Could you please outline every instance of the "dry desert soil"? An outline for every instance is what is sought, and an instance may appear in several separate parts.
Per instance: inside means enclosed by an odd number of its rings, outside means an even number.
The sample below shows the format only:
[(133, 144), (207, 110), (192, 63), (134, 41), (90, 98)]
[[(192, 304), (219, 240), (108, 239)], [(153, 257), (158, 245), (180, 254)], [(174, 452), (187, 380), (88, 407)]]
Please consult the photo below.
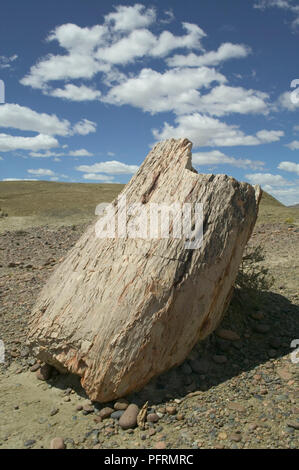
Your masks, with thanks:
[[(70, 184), (41, 182), (0, 182), (0, 327), (0, 337), (5, 347), (5, 361), (0, 366), (0, 449), (33, 448), (50, 448), (56, 438), (55, 445), (69, 449), (79, 448), (114, 449), (118, 448), (175, 449), (220, 448), (298, 448), (299, 441), (298, 368), (293, 340), (299, 338), (299, 208), (287, 208), (265, 193), (262, 199), (258, 221), (249, 243), (250, 247), (261, 246), (265, 257), (263, 264), (275, 280), (265, 291), (238, 289), (218, 331), (196, 346), (184, 363), (152, 381), (142, 390), (127, 397), (122, 401), (103, 404), (90, 402), (81, 387), (78, 377), (57, 374), (54, 370), (47, 379), (44, 369), (31, 354), (26, 344), (26, 329), (31, 310), (39, 291), (57, 265), (67, 253), (94, 217), (94, 209), (98, 203), (111, 201), (121, 189), (121, 185)], [(124, 429), (118, 421), (130, 403), (146, 409), (144, 424)], [(256, 269), (260, 271), (261, 263), (257, 263)]]

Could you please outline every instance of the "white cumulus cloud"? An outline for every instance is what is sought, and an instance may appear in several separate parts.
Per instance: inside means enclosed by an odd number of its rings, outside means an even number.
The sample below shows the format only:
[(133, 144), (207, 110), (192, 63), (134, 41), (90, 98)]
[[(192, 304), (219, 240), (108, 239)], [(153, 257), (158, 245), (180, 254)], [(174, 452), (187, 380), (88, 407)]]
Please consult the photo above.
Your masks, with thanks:
[(291, 150), (298, 150), (299, 148), (299, 141), (295, 140), (293, 141), (288, 144), (286, 144), (286, 148), (287, 147)]
[(187, 115), (179, 116), (175, 119), (176, 127), (165, 122), (162, 130), (153, 129), (153, 135), (158, 140), (163, 140), (171, 138), (176, 138), (187, 137), (193, 142), (195, 146), (226, 146), (249, 145), (258, 145), (278, 141), (284, 135), (284, 131), (270, 130), (262, 130), (253, 135), (247, 135), (236, 125), (229, 125), (217, 119), (197, 113)]
[(123, 174), (134, 174), (138, 170), (138, 166), (134, 165), (130, 165), (117, 161), (112, 160), (110, 161), (102, 162), (91, 165), (85, 165), (77, 166), (75, 170), (88, 173)]
[(50, 115), (45, 113), (39, 113), (27, 107), (16, 104), (11, 104), (7, 103), (0, 106), (0, 127), (12, 128), (27, 131), (37, 132), (43, 134), (66, 136), (70, 134), (71, 130), (70, 122), (67, 120), (61, 120), (54, 114)]
[(105, 102), (117, 105), (129, 104), (149, 112), (154, 113), (173, 110), (178, 113), (192, 111), (201, 99), (197, 89), (203, 87), (207, 87), (213, 82), (225, 82), (226, 78), (214, 69), (203, 67), (197, 69), (193, 68), (171, 69), (164, 73), (160, 73), (152, 69), (143, 69), (137, 77), (129, 78), (127, 80), (111, 89), (105, 98)]
[(87, 174), (83, 174), (83, 179), (90, 180), (94, 180), (96, 181), (109, 183), (110, 182), (114, 182), (114, 177), (109, 175), (94, 173), (85, 173)]
[(28, 169), (27, 172), (35, 176), (55, 176), (55, 174), (52, 170), (48, 169)]
[(279, 169), (289, 172), (293, 172), (299, 175), (299, 163), (292, 162), (286, 161), (284, 161), (279, 163), (278, 168)]
[(249, 47), (241, 44), (224, 43), (220, 45), (217, 51), (213, 51), (207, 52), (201, 55), (197, 55), (193, 53), (186, 55), (176, 55), (166, 60), (169, 66), (186, 66), (190, 67), (209, 66), (213, 66), (217, 65), (222, 62), (235, 58), (242, 58), (246, 57), (250, 54), (251, 50)]
[(59, 146), (58, 141), (53, 137), (48, 135), (40, 134), (36, 136), (32, 137), (26, 137), (14, 136), (6, 134), (0, 134), (0, 151), (28, 150), (35, 151), (43, 150), (48, 149)]
[(115, 7), (116, 11), (109, 14), (105, 16), (105, 20), (106, 24), (111, 24), (114, 30), (119, 31), (130, 31), (136, 29), (145, 27), (150, 25), (154, 22), (156, 18), (156, 14), (154, 8), (147, 8), (143, 5), (139, 4), (135, 4), (134, 6), (124, 6), (120, 5)]
[(247, 168), (258, 169), (264, 167), (264, 162), (256, 160), (237, 158), (227, 155), (217, 150), (212, 150), (214, 151), (200, 152), (193, 153), (192, 157), (192, 161), (195, 166), (216, 166), (225, 164), (231, 165), (238, 168)]
[(274, 187), (277, 186), (289, 185), (292, 184), (280, 175), (275, 175), (268, 173), (257, 173), (253, 174), (248, 174), (244, 176), (249, 180), (250, 183), (254, 184), (258, 184), (262, 186), (269, 185)]
[[(101, 72), (105, 75), (110, 74), (113, 64), (125, 64), (144, 56), (159, 57), (165, 57), (172, 51), (179, 48), (196, 49), (202, 49), (201, 40), (206, 34), (198, 25), (185, 22), (181, 24), (187, 33), (177, 37), (169, 31), (162, 31), (160, 35), (154, 35), (147, 27), (153, 23), (155, 18), (154, 10), (150, 8), (146, 9), (143, 5), (137, 4), (133, 6), (117, 6), (115, 11), (105, 16), (104, 24), (82, 28), (77, 25), (68, 23), (55, 28), (48, 36), (48, 42), (57, 41), (61, 47), (65, 49), (66, 54), (50, 54), (37, 62), (21, 80), (22, 85), (40, 89), (45, 93), (68, 99), (77, 98), (79, 90), (68, 87), (52, 90), (48, 84), (53, 81), (62, 80), (90, 79)], [(91, 92), (80, 90), (86, 94), (91, 98)], [(95, 94), (93, 98), (98, 99), (99, 95)]]
[(94, 122), (87, 119), (83, 119), (75, 125), (74, 124), (73, 131), (75, 134), (86, 135), (96, 132), (97, 124)]
[(88, 87), (84, 85), (78, 86), (72, 84), (68, 84), (63, 88), (58, 88), (50, 91), (49, 94), (54, 97), (63, 98), (67, 100), (80, 102), (83, 101), (91, 101), (100, 99), (101, 95), (101, 91)]

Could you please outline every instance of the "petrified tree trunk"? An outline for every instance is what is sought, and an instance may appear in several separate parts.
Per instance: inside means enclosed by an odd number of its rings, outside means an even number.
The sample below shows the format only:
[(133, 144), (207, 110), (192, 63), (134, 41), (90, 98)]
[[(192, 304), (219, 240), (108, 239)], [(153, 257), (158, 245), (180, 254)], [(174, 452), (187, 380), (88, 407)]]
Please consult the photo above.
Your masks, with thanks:
[[(34, 308), (30, 324), (29, 343), (41, 359), (62, 371), (68, 371), (80, 375), (82, 385), (91, 399), (103, 402), (118, 398), (141, 388), (153, 377), (182, 362), (198, 340), (205, 338), (218, 326), (229, 300), (244, 248), (256, 221), (261, 190), (224, 175), (197, 174), (191, 165), (191, 143), (186, 139), (172, 139), (156, 145), (121, 194), (126, 197), (127, 208), (133, 203), (141, 203), (143, 208), (148, 208), (154, 203), (192, 205), (203, 202), (203, 240), (200, 247), (188, 250), (185, 238), (152, 238), (125, 238), (123, 224), (117, 219), (117, 236), (113, 238), (99, 238), (96, 234), (97, 221), (89, 227), (55, 271), (43, 289)], [(177, 233), (178, 214), (171, 222), (172, 233)], [(117, 198), (113, 203), (119, 217), (121, 213)], [(133, 213), (128, 218), (127, 227), (135, 221)], [(193, 225), (196, 226), (198, 214), (193, 215)]]

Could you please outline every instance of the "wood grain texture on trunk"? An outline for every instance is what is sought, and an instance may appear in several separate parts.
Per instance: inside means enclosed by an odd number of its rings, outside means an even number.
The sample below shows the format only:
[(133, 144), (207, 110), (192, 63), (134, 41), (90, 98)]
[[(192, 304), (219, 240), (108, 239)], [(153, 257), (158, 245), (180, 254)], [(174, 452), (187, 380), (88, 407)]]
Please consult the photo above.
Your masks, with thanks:
[[(201, 248), (186, 249), (186, 240), (182, 237), (133, 238), (129, 237), (100, 238), (96, 236), (97, 220), (89, 227), (54, 272), (40, 294), (31, 316), (28, 342), (39, 358), (62, 371), (68, 371), (80, 375), (82, 385), (92, 400), (106, 402), (142, 388), (151, 378), (182, 362), (197, 342), (207, 336), (217, 327), (228, 304), (244, 248), (252, 232), (257, 216), (261, 190), (226, 175), (197, 174), (192, 167), (191, 154), (192, 143), (185, 139), (170, 139), (156, 145), (120, 195), (126, 197), (127, 207), (137, 202), (147, 209), (154, 204), (203, 204), (204, 221), (203, 226), (204, 234)], [(134, 223), (134, 214), (130, 214), (127, 223)], [(113, 205), (118, 212), (117, 198)]]

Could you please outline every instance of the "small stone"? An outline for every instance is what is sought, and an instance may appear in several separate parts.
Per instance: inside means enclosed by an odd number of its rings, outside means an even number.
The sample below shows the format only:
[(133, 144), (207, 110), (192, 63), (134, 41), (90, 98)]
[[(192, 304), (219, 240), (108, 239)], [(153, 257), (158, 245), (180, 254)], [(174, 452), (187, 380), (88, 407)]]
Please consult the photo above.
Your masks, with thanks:
[(258, 321), (263, 319), (264, 318), (264, 314), (261, 312), (253, 312), (252, 311), (251, 316), (254, 320), (258, 320)]
[(192, 398), (196, 396), (198, 396), (202, 394), (202, 391), (200, 390), (196, 390), (198, 391), (191, 392), (186, 395), (186, 398)]
[(17, 267), (17, 263), (13, 262), (11, 262), (7, 264), (7, 267), (10, 268)]
[(149, 437), (151, 437), (155, 435), (156, 434), (156, 430), (152, 428), (152, 429), (149, 430)]
[(269, 332), (270, 330), (270, 326), (265, 324), (256, 324), (253, 326), (253, 330), (258, 333), (263, 334), (265, 334)]
[(63, 438), (57, 437), (51, 441), (50, 446), (51, 449), (65, 449), (66, 447)]
[(36, 363), (38, 364), (34, 364), (31, 368), (30, 366), (30, 370), (31, 372), (35, 372), (40, 368), (40, 364)]
[(296, 429), (294, 430), (299, 430), (299, 421), (291, 421), (287, 422), (287, 425), (291, 428)]
[(218, 329), (216, 332), (216, 336), (217, 336), (220, 338), (230, 341), (236, 341), (240, 340), (240, 336), (238, 334), (231, 330), (225, 329)]
[(179, 421), (180, 421), (184, 420), (184, 416), (185, 417), (183, 413), (179, 413), (176, 415), (176, 419)]
[(109, 416), (113, 419), (120, 419), (120, 418), (123, 414), (125, 410), (119, 410), (115, 411)]
[(218, 439), (221, 440), (226, 440), (227, 438), (227, 434), (224, 432), (220, 432), (218, 435)]
[(134, 428), (137, 424), (137, 417), (139, 413), (139, 407), (135, 404), (130, 404), (123, 414), (119, 420), (119, 425), (124, 429)]
[(27, 357), (28, 357), (29, 353), (29, 348), (25, 346), (25, 347), (22, 348), (20, 352), (20, 356), (24, 358)]
[(44, 364), (37, 370), (36, 375), (37, 378), (42, 381), (48, 381), (51, 376), (52, 371), (52, 367), (48, 364)]
[(166, 412), (170, 415), (175, 415), (177, 411), (176, 407), (172, 406), (166, 406)]
[(59, 411), (59, 409), (57, 408), (53, 408), (50, 412), (50, 416), (52, 416), (56, 415)]
[(223, 364), (227, 362), (227, 357), (223, 355), (214, 355), (213, 357), (213, 361), (218, 364)]
[(129, 406), (129, 402), (125, 399), (119, 399), (115, 402), (114, 407), (114, 409), (117, 411), (125, 410)]
[(166, 408), (164, 407), (160, 407), (157, 409), (157, 413), (161, 413), (159, 414), (164, 415), (166, 412)]
[(76, 406), (76, 411), (79, 411), (83, 410), (83, 406), (80, 404)]
[(159, 449), (161, 450), (166, 449), (166, 443), (163, 441), (158, 441), (155, 445), (155, 449)]
[(36, 359), (32, 357), (28, 357), (26, 363), (27, 361), (28, 366), (30, 366), (30, 367), (36, 364)]
[(250, 423), (248, 426), (248, 430), (250, 431), (254, 431), (257, 427), (257, 424), (255, 423)]
[(149, 413), (147, 416), (147, 421), (150, 422), (155, 423), (159, 421), (159, 416), (155, 413)]
[(32, 439), (25, 441), (24, 446), (26, 447), (30, 447), (36, 443), (36, 440)]
[(94, 419), (94, 422), (97, 424), (102, 422), (102, 418), (100, 416), (96, 416)]
[(63, 401), (66, 402), (70, 402), (71, 400), (72, 399), (68, 396), (67, 396), (63, 398)]
[(233, 433), (232, 433), (230, 437), (231, 440), (235, 442), (240, 442), (242, 439), (242, 437), (240, 433), (235, 433), (237, 432)]
[(106, 408), (101, 409), (99, 413), (98, 412), (98, 416), (102, 418), (103, 419), (109, 418), (114, 411), (115, 410), (109, 407), (104, 407)]
[(93, 406), (88, 404), (84, 404), (83, 406), (83, 410), (84, 412), (89, 414), (94, 412), (94, 408)]

